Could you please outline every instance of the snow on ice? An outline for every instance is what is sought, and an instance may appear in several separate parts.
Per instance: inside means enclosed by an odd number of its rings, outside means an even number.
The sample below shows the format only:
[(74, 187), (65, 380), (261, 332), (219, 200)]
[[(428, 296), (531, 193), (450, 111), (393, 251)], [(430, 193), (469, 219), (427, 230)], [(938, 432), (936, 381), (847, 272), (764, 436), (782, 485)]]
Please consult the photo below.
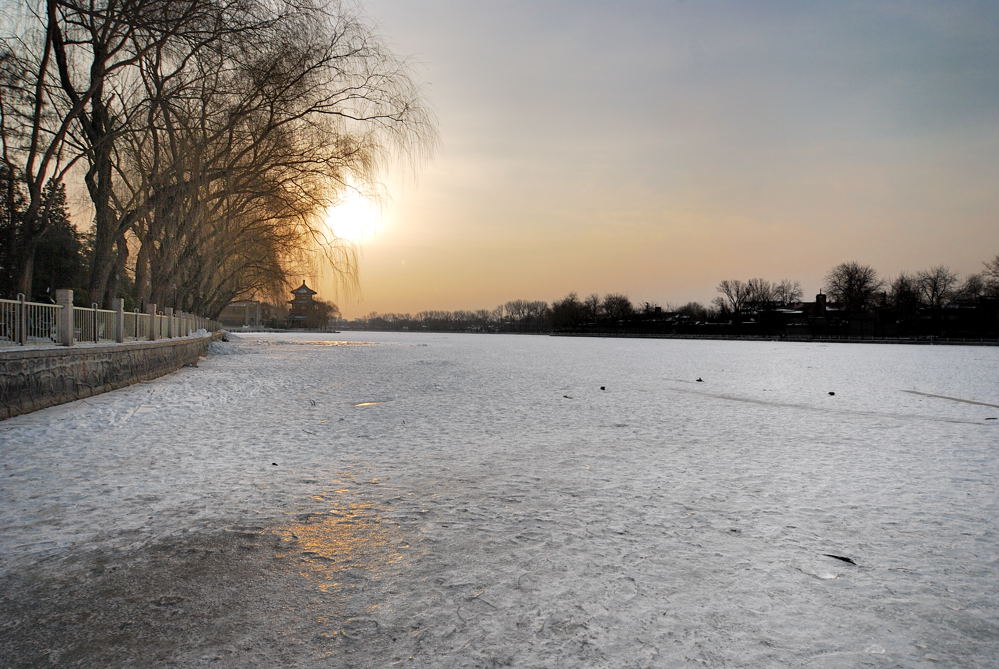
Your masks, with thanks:
[(999, 493), (999, 355), (996, 348), (362, 333), (328, 335), (272, 333), (212, 344), (208, 358), (161, 379), (0, 422), (3, 465), (0, 514), (5, 629), (0, 658), (5, 666), (124, 664), (196, 666), (643, 667), (851, 667), (994, 666), (999, 663)]

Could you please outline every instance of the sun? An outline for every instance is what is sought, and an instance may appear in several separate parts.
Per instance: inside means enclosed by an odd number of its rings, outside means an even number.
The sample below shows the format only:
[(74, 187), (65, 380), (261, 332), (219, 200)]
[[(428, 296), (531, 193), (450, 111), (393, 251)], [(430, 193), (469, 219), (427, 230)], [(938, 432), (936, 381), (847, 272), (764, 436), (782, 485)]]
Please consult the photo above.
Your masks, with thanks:
[(332, 234), (338, 238), (354, 244), (364, 243), (372, 239), (379, 230), (381, 222), (381, 214), (378, 204), (354, 189), (349, 189), (339, 202), (327, 210), (325, 218), (325, 224)]

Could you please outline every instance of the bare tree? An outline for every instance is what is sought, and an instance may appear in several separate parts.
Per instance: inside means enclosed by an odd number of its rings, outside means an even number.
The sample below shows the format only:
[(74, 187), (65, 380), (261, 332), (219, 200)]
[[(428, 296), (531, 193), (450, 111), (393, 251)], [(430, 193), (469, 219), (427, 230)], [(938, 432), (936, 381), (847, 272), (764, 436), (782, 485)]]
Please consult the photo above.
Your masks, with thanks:
[[(40, 190), (47, 177), (64, 175), (74, 160), (86, 162), (85, 182), (95, 209), (95, 231), (90, 292), (95, 301), (111, 296), (115, 278), (124, 274), (129, 251), (138, 251), (131, 263), (140, 300), (215, 311), (235, 296), (278, 288), (292, 270), (319, 260), (350, 282), (357, 259), (352, 249), (323, 230), (320, 216), (347, 188), (363, 187), (387, 151), (419, 151), (433, 143), (433, 124), (405, 70), (356, 19), (339, 7), (309, 0), (37, 0), (31, 39), (5, 40), (1, 53), (0, 124), (5, 164), (11, 173), (25, 173), (31, 197), (25, 220), (39, 221)], [(29, 224), (20, 239), (37, 237), (39, 225)]]
[(800, 283), (789, 279), (783, 279), (774, 286), (774, 299), (780, 306), (787, 307), (801, 301), (803, 293)]
[(985, 268), (982, 273), (985, 283), (986, 294), (991, 297), (999, 297), (999, 255), (996, 256), (990, 260), (983, 263)]
[(525, 317), (539, 329), (543, 326), (546, 318), (548, 318), (550, 311), (548, 303), (544, 301), (529, 301), (526, 306)]
[(608, 294), (604, 298), (601, 304), (601, 311), (607, 318), (616, 321), (622, 321), (631, 318), (634, 314), (635, 310), (633, 305), (628, 297), (622, 294)]
[(557, 328), (574, 328), (579, 326), (586, 320), (587, 310), (583, 302), (580, 301), (576, 293), (572, 292), (562, 299), (553, 303), (551, 307), (551, 313), (552, 325)]
[(147, 55), (184, 43), (195, 44), (199, 48), (218, 35), (219, 23), (216, 10), (228, 11), (233, 6), (228, 2), (209, 3), (188, 0), (48, 0), (48, 36), (57, 66), (59, 90), (68, 110), (83, 106), (83, 111), (75, 115), (71, 141), (76, 152), (83, 155), (88, 167), (84, 180), (94, 208), (94, 238), (89, 292), (91, 301), (108, 303), (116, 292), (116, 281), (124, 272), (124, 264), (128, 251), (126, 237), (130, 211), (118, 211), (113, 205), (117, 142), (136, 125), (135, 114), (141, 114), (144, 100), (134, 81), (138, 65)]
[(775, 287), (770, 281), (760, 278), (751, 278), (744, 284), (745, 288), (745, 301), (746, 305), (752, 305), (757, 308), (768, 308), (772, 306), (775, 301)]
[(872, 267), (851, 261), (840, 264), (833, 268), (826, 277), (826, 289), (832, 301), (839, 303), (849, 312), (859, 312), (868, 309), (873, 303), (874, 297), (883, 284), (877, 273)]
[(675, 311), (680, 315), (685, 316), (691, 320), (696, 321), (702, 321), (708, 318), (708, 310), (700, 303), (695, 301), (693, 302), (689, 302), (679, 307)]
[(958, 280), (958, 275), (945, 266), (939, 265), (928, 270), (919, 272), (917, 276), (917, 283), (921, 294), (927, 305), (934, 309), (940, 309), (952, 296), (954, 287)]
[(723, 309), (733, 313), (739, 313), (745, 308), (749, 293), (748, 287), (743, 281), (736, 279), (731, 280), (722, 280), (717, 287), (717, 291), (722, 294), (720, 298), (716, 298), (719, 302), (718, 306)]
[(4, 26), (6, 34), (0, 42), (0, 150), (5, 182), (4, 197), (6, 253), (18, 292), (30, 294), (36, 248), (48, 225), (43, 212), (45, 184), (61, 182), (80, 156), (67, 157), (66, 140), (76, 117), (84, 112), (92, 90), (67, 111), (61, 104), (54, 81), (56, 66), (49, 26), (54, 20), (54, 3), (41, 3), (23, 7), (27, 19)]
[(917, 322), (919, 312), (923, 304), (918, 277), (902, 273), (889, 283), (889, 302), (894, 309), (897, 317), (897, 325), (903, 328), (910, 327)]
[(521, 299), (509, 301), (503, 305), (507, 317), (515, 321), (519, 321), (527, 315), (528, 306), (528, 302)]
[[(322, 214), (353, 181), (368, 179), (382, 149), (378, 136), (404, 142), (406, 129), (419, 136), (429, 129), (429, 121), (406, 77), (397, 68), (385, 67), (393, 62), (352, 18), (337, 14), (325, 24), (312, 13), (300, 12), (262, 29), (247, 30), (251, 43), (241, 39), (237, 49), (213, 50), (191, 56), (191, 77), (163, 77), (159, 62), (145, 61), (144, 78), (152, 100), (178, 99), (182, 102), (158, 103), (151, 113), (149, 138), (134, 148), (132, 173), (159, 175), (145, 183), (151, 205), (134, 228), (141, 244), (136, 270), (139, 291), (150, 289), (152, 301), (163, 302), (154, 285), (170, 293), (169, 281), (194, 272), (186, 287), (214, 305), (241, 294), (275, 288), (286, 274), (297, 272), (313, 251), (342, 277), (352, 280), (356, 257), (353, 248), (328, 235), (319, 222)], [(161, 95), (167, 81), (185, 94)], [(224, 254), (208, 263), (198, 260), (205, 254)], [(210, 285), (214, 290), (210, 298), (202, 295)], [(210, 269), (226, 267), (217, 277)]]
[(903, 272), (890, 282), (889, 298), (892, 306), (898, 309), (917, 309), (923, 304), (919, 278)]
[(976, 273), (967, 276), (959, 288), (957, 288), (954, 295), (956, 299), (971, 300), (979, 298), (987, 293), (987, 286), (985, 278), (982, 273)]

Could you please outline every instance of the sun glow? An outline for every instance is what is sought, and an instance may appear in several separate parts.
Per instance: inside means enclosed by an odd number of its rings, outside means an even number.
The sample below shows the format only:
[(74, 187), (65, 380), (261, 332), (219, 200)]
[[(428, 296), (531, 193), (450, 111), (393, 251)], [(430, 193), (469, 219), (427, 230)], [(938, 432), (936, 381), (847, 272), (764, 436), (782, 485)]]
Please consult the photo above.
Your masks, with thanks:
[(341, 199), (338, 203), (327, 210), (325, 219), (325, 223), (330, 232), (338, 238), (354, 244), (360, 244), (371, 240), (381, 228), (381, 212), (378, 204), (352, 188)]

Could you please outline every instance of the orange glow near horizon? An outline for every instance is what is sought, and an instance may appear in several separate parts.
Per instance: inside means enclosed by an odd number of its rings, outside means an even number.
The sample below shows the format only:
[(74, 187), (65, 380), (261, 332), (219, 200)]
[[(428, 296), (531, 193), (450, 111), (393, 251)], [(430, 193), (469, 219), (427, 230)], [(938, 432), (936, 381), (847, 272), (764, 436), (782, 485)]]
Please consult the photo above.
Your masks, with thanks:
[[(428, 82), (426, 96), (437, 121), (441, 142), (426, 162), (388, 159), (378, 167), (383, 208), (352, 193), (331, 214), (330, 228), (357, 250), (357, 288), (317, 276), (321, 298), (334, 300), (348, 320), (377, 314), (489, 309), (516, 299), (554, 301), (568, 295), (622, 293), (638, 304), (712, 303), (721, 279), (798, 280), (806, 296), (817, 294), (833, 266), (850, 260), (873, 266), (885, 280), (944, 264), (965, 280), (998, 252), (996, 170), (999, 160), (999, 92), (990, 75), (999, 68), (999, 3), (914, 3), (903, 9), (888, 1), (841, 6), (830, 3), (724, 3), (639, 3), (626, 13), (609, 4), (550, 0), (510, 12), (495, 4), (445, 1), (432, 13), (420, 3), (366, 0), (366, 10), (395, 50), (414, 57), (416, 79)], [(593, 35), (628, 48), (594, 50)], [(524, 48), (511, 55), (507, 39), (519, 34)]]

